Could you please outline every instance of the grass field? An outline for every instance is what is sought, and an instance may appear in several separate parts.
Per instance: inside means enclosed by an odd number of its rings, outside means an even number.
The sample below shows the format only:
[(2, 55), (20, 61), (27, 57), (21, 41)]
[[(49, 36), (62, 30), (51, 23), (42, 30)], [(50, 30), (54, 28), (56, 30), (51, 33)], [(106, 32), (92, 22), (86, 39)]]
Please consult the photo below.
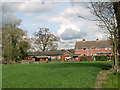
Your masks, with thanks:
[(117, 88), (119, 86), (120, 89), (120, 85), (118, 85), (119, 83), (117, 82), (120, 82), (119, 78), (119, 74), (117, 72), (114, 76), (114, 73), (109, 73), (111, 74), (107, 74), (107, 77), (104, 81), (104, 83), (101, 83), (101, 87), (106, 88)]
[(106, 69), (109, 67), (111, 67), (111, 62), (99, 61), (101, 62), (95, 61), (97, 62), (89, 62), (85, 61), (87, 62), (80, 62), (74, 63), (76, 62), (66, 63), (49, 63), (31, 64), (21, 64), (7, 65), (3, 65), (2, 68), (2, 84), (3, 88), (94, 88), (97, 76), (97, 75), (102, 69)]

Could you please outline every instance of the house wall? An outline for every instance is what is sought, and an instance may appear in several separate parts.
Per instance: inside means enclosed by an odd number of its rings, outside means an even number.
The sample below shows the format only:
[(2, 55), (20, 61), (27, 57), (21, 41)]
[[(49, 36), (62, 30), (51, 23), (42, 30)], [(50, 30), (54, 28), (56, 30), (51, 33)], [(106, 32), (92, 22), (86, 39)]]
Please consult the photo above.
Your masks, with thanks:
[(48, 58), (36, 58), (35, 62), (36, 61), (48, 61)]
[(96, 50), (96, 48), (92, 48), (94, 49), (92, 50), (89, 48), (85, 49), (87, 50), (80, 49), (79, 48), (77, 52), (75, 48), (75, 54), (80, 53), (79, 57), (80, 56), (82, 56), (84, 54), (88, 56), (92, 56), (92, 54), (97, 55), (97, 53), (102, 53), (111, 52), (113, 55), (113, 49), (111, 47), (111, 50), (105, 50), (105, 48), (100, 48), (100, 50)]
[(49, 56), (52, 58), (53, 57), (57, 60), (60, 60), (62, 58), (60, 56)]
[(61, 56), (61, 60), (64, 61), (66, 57), (70, 57), (68, 56)]
[(70, 57), (71, 57), (71, 54), (70, 54), (66, 52), (66, 53), (63, 54), (67, 56)]
[(30, 57), (24, 57), (24, 60), (32, 60), (32, 58)]

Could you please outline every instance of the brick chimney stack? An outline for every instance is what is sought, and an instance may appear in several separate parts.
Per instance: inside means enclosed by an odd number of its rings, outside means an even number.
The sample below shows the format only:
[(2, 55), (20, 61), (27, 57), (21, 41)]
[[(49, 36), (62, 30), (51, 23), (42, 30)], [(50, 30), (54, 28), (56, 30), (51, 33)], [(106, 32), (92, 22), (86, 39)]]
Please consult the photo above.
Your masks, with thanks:
[(84, 37), (82, 41), (86, 41)]
[(98, 37), (96, 40), (97, 41), (99, 41)]

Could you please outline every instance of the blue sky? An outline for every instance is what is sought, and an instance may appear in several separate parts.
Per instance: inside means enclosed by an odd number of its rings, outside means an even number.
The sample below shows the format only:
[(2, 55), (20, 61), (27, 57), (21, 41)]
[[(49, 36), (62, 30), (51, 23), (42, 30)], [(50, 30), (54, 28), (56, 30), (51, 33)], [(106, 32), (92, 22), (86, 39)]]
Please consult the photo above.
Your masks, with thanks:
[(39, 19), (37, 18), (41, 16), (58, 17), (57, 16), (59, 17), (60, 13), (61, 13), (67, 8), (71, 7), (71, 4), (70, 3), (60, 2), (54, 2), (52, 3), (55, 7), (55, 11), (51, 12), (41, 13), (40, 12), (36, 13), (31, 13), (27, 14), (21, 13), (16, 13), (15, 15), (17, 18), (22, 20), (22, 25), (21, 26), (23, 29), (28, 31), (28, 35), (31, 36), (33, 36), (33, 33), (39, 30), (39, 27), (45, 27), (49, 28), (51, 32), (53, 32), (57, 33), (57, 29), (58, 30), (60, 26), (59, 27), (60, 23), (61, 22), (56, 23), (58, 22), (54, 23), (52, 23), (47, 20)]
[(15, 23), (13, 22), (19, 19), (23, 20), (22, 21), (21, 26), (22, 29), (27, 31), (29, 37), (30, 36), (34, 36), (33, 33), (39, 31), (39, 27), (45, 28), (49, 28), (50, 32), (55, 34), (55, 35), (60, 37), (59, 46), (58, 48), (61, 49), (74, 48), (75, 44), (75, 41), (81, 41), (83, 37), (84, 38), (87, 40), (96, 40), (96, 38), (103, 40), (107, 39), (106, 35), (103, 30), (96, 26), (96, 22), (85, 20), (82, 19), (77, 17), (78, 16), (77, 13), (79, 13), (79, 15), (89, 18), (93, 18), (93, 17), (89, 10), (82, 6), (81, 4), (76, 6), (77, 5), (71, 6), (71, 3), (67, 2), (32, 2), (26, 1), (28, 2), (17, 3), (19, 2), (13, 3), (9, 3), (11, 2), (6, 3), (2, 3), (2, 24), (4, 24), (8, 22), (10, 22)]

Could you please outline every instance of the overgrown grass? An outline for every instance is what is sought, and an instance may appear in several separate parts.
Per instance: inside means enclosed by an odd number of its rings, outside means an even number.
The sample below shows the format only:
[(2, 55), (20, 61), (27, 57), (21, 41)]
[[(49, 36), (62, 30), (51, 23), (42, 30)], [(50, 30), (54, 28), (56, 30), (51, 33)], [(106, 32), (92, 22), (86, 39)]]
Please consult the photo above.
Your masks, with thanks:
[(90, 62), (84, 61), (86, 62), (73, 62), (67, 63), (69, 62), (59, 63), (49, 63), (31, 64), (21, 64), (7, 65), (3, 65), (2, 68), (2, 84), (3, 88), (94, 88), (94, 87), (98, 73), (103, 69), (106, 69), (111, 67), (111, 62), (99, 61), (93, 62), (95, 61)]

